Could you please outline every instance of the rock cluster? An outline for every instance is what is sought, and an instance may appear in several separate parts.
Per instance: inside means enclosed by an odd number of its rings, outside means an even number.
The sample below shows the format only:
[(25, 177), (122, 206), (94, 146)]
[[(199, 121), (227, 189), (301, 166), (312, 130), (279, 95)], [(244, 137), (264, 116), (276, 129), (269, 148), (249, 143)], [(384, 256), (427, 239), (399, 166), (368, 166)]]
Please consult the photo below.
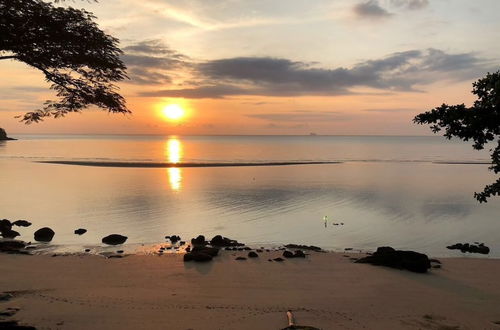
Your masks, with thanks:
[(287, 250), (283, 252), (283, 257), (288, 258), (305, 258), (305, 256), (304, 252), (300, 250), (296, 250), (295, 253)]
[(318, 252), (322, 252), (323, 251), (320, 247), (314, 246), (301, 245), (293, 244), (288, 244), (284, 246), (289, 249), (294, 249), (309, 250)]
[(472, 253), (489, 254), (490, 250), (489, 247), (485, 246), (484, 243), (468, 244), (470, 243), (456, 243), (456, 244), (448, 246), (447, 245), (447, 249), (458, 250), (459, 250), (463, 253), (467, 252)]
[(219, 251), (219, 249), (214, 247), (210, 247), (198, 245), (193, 247), (190, 251), (184, 255), (184, 261), (186, 262), (193, 261), (200, 262), (204, 262), (211, 261), (214, 257), (218, 255)]
[(375, 253), (366, 257), (356, 260), (355, 263), (366, 263), (400, 269), (405, 269), (413, 272), (422, 273), (426, 273), (431, 267), (429, 258), (424, 254), (412, 251), (408, 251), (396, 250), (391, 247), (379, 247)]
[(240, 243), (235, 240), (230, 239), (226, 237), (222, 237), (221, 235), (216, 235), (211, 239), (210, 243), (212, 246), (225, 247), (235, 247), (244, 246), (244, 244)]

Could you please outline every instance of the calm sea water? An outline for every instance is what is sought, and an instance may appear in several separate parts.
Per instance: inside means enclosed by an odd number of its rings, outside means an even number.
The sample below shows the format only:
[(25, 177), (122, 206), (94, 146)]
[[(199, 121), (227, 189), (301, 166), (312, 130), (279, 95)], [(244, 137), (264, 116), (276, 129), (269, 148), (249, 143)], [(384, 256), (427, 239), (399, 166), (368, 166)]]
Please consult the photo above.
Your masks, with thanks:
[[(460, 256), (459, 252), (446, 250), (445, 245), (458, 242), (485, 242), (492, 250), (491, 257), (500, 257), (500, 199), (493, 199), (486, 204), (478, 204), (473, 197), (473, 192), (482, 190), (483, 186), (493, 181), (494, 177), (487, 169), (488, 153), (476, 151), (468, 144), (439, 137), (282, 136), (17, 136), (20, 140), (0, 143), (0, 218), (27, 219), (34, 223), (33, 227), (19, 229), (22, 239), (31, 240), (33, 231), (42, 226), (52, 227), (57, 232), (51, 247), (58, 250), (79, 251), (84, 247), (99, 248), (102, 236), (117, 232), (129, 237), (125, 249), (132, 250), (143, 244), (147, 245), (162, 242), (165, 235), (178, 234), (185, 240), (201, 233), (208, 237), (219, 234), (258, 246), (286, 243), (313, 244), (337, 251), (349, 247), (366, 250), (385, 245), (426, 252), (436, 256)], [(247, 167), (137, 168), (96, 167), (39, 163), (46, 160), (193, 163), (284, 162), (339, 161), (339, 164)], [(88, 229), (88, 233), (82, 236), (73, 235), (73, 230), (81, 227)]]

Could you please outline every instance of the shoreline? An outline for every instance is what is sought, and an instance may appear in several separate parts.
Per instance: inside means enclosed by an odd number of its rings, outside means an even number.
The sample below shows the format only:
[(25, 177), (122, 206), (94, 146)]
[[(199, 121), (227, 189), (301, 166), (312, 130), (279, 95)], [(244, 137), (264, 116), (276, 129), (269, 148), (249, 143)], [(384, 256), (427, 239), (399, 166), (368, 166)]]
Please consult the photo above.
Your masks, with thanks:
[(288, 259), (283, 262), (269, 262), (268, 258), (277, 256), (278, 252), (261, 253), (259, 258), (236, 261), (237, 256), (244, 255), (247, 251), (221, 251), (221, 255), (209, 263), (183, 263), (181, 254), (149, 255), (131, 255), (124, 258), (110, 259), (90, 255), (52, 257), (45, 255), (32, 256), (0, 254), (0, 292), (12, 294), (11, 300), (0, 301), (0, 311), (9, 307), (21, 309), (12, 318), (39, 328), (76, 329), (139, 329), (283, 329), (286, 325), (286, 310), (292, 309), (298, 325), (307, 325), (325, 329), (479, 329), (499, 329), (500, 313), (497, 307), (500, 303), (500, 259), (440, 258), (442, 268), (422, 274), (376, 266), (352, 263), (349, 259), (354, 253), (311, 253), (304, 259)]

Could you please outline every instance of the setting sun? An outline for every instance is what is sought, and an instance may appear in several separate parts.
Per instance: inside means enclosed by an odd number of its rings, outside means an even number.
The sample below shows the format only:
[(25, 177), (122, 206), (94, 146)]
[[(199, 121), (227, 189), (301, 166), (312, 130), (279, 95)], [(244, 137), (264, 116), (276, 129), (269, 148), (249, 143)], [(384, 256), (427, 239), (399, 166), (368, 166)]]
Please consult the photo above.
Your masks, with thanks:
[(185, 112), (184, 110), (180, 105), (176, 104), (172, 104), (165, 106), (162, 111), (162, 114), (166, 119), (171, 120), (178, 120), (185, 116)]

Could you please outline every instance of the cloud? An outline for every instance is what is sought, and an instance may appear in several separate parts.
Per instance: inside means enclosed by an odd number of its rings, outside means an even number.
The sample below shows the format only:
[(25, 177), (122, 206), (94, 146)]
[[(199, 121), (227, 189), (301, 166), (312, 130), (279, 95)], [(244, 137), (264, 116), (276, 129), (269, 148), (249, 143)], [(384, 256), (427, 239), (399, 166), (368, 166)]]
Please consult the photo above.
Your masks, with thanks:
[(298, 122), (302, 123), (311, 122), (317, 122), (332, 121), (351, 119), (351, 117), (334, 111), (326, 112), (312, 111), (304, 110), (300, 111), (292, 111), (284, 113), (270, 113), (250, 114), (246, 116), (248, 117), (260, 119), (271, 121), (284, 122)]
[(391, 0), (391, 4), (397, 7), (401, 7), (405, 9), (414, 10), (422, 9), (423, 8), (428, 6), (430, 1), (426, 0)]
[(356, 88), (369, 88), (392, 92), (397, 91), (406, 91), (415, 92), (420, 91), (421, 86), (439, 81), (461, 81), (475, 78), (486, 72), (495, 69), (495, 63), (479, 57), (472, 53), (449, 54), (439, 49), (429, 49), (425, 50), (413, 50), (394, 53), (382, 58), (362, 61), (349, 68), (340, 67), (331, 69), (318, 67), (317, 63), (305, 63), (283, 58), (261, 57), (240, 57), (214, 60), (190, 65), (197, 79), (196, 83), (191, 80), (190, 87), (143, 92), (140, 96), (155, 96), (197, 98), (223, 98), (227, 96), (246, 95), (273, 96), (281, 97), (288, 96), (328, 96), (353, 94)]
[(142, 85), (161, 84), (171, 84), (173, 80), (171, 73), (184, 68), (190, 66), (190, 58), (171, 49), (165, 45), (159, 40), (147, 40), (133, 44), (123, 48), (124, 53), (121, 57), (128, 68), (129, 75), (131, 79), (129, 83)]
[(359, 3), (355, 5), (353, 9), (356, 14), (361, 17), (376, 19), (385, 18), (392, 16), (392, 14), (382, 7), (377, 0), (367, 0), (369, 1)]

